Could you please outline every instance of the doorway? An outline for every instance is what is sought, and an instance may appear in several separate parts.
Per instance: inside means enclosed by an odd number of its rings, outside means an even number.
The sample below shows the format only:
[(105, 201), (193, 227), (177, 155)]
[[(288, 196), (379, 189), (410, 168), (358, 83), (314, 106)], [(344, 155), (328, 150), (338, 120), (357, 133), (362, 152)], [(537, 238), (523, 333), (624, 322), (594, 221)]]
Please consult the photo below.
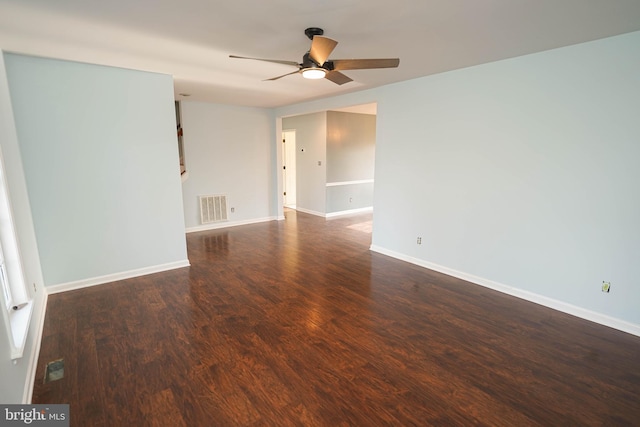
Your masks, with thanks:
[(296, 130), (284, 130), (282, 133), (283, 151), (282, 149), (283, 157), (283, 206), (295, 209), (296, 207)]

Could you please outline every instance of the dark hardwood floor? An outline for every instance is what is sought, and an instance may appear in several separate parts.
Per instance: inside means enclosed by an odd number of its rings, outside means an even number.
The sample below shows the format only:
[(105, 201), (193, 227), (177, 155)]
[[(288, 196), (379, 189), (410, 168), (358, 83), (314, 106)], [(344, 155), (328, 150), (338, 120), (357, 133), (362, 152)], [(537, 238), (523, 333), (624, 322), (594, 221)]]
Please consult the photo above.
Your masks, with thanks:
[[(191, 267), (49, 296), (33, 403), (70, 403), (71, 426), (378, 426), (382, 425), (593, 426), (640, 425), (640, 338), (536, 305), (369, 251), (371, 219), (370, 215), (328, 220), (289, 210), (286, 221), (263, 223), (187, 235)], [(65, 359), (65, 378), (43, 385), (45, 363), (58, 358)]]

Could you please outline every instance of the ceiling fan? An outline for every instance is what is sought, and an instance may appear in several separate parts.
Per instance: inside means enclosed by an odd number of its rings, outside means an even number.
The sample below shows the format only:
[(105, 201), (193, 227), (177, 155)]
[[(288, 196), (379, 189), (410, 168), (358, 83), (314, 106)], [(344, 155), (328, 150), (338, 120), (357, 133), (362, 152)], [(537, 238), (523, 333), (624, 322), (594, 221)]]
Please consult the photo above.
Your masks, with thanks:
[(323, 36), (324, 32), (321, 28), (312, 27), (305, 30), (307, 37), (312, 40), (311, 47), (309, 51), (303, 55), (302, 63), (298, 63), (294, 61), (254, 58), (230, 55), (230, 58), (247, 59), (263, 61), (294, 66), (299, 70), (265, 80), (272, 81), (292, 74), (301, 73), (303, 77), (310, 79), (318, 79), (325, 78), (339, 85), (353, 81), (340, 71), (345, 70), (375, 69), (384, 68), (396, 68), (399, 64), (399, 58), (371, 59), (340, 59), (328, 60), (329, 56), (339, 42)]

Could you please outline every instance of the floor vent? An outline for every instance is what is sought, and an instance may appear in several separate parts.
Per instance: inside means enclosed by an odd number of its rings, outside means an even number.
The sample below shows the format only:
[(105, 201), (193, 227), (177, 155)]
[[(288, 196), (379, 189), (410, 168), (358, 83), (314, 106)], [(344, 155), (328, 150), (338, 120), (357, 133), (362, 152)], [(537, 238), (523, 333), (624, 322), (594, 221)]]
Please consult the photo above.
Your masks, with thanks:
[(228, 220), (226, 195), (214, 195), (212, 196), (200, 196), (200, 201), (201, 223), (206, 224), (216, 222), (224, 221)]
[(64, 378), (64, 359), (58, 359), (47, 363), (45, 370), (45, 374), (44, 383), (48, 383), (49, 382), (58, 380)]

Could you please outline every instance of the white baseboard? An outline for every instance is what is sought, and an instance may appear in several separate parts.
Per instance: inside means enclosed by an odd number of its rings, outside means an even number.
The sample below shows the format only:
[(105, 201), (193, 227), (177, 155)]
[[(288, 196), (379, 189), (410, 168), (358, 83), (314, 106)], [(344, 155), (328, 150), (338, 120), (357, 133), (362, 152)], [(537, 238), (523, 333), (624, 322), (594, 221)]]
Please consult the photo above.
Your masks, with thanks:
[(557, 300), (531, 292), (465, 273), (433, 263), (409, 256), (374, 245), (371, 245), (370, 250), (385, 255), (454, 277), (488, 288), (513, 296), (562, 312), (634, 335), (640, 336), (640, 325), (599, 313)]
[(373, 206), (369, 207), (354, 209), (341, 211), (329, 213), (328, 213), (324, 216), (328, 219), (346, 216), (356, 215), (364, 213), (368, 213), (373, 212)]
[(31, 404), (33, 391), (36, 378), (36, 374), (42, 340), (48, 297), (48, 293), (46, 288), (42, 288), (43, 295), (41, 303), (39, 306), (34, 307), (33, 315), (37, 321), (35, 333), (31, 335), (30, 339), (32, 343), (31, 348), (33, 348), (29, 357), (27, 370), (26, 381), (24, 388), (22, 400), (22, 404)]
[(325, 213), (315, 211), (303, 208), (297, 207), (296, 206), (296, 211), (297, 211), (313, 215), (323, 217), (323, 218), (325, 217)]
[(327, 219), (345, 216), (361, 214), (362, 213), (373, 212), (373, 207), (368, 207), (356, 209), (335, 212), (329, 213), (323, 213), (303, 208), (297, 207), (296, 210), (305, 213), (313, 215), (322, 217)]
[(127, 271), (71, 282), (48, 286), (46, 291), (50, 294), (54, 294), (87, 287), (118, 281), (141, 276), (190, 266), (188, 259), (185, 260)]
[(239, 221), (228, 221), (202, 225), (191, 227), (186, 228), (186, 233), (198, 232), (231, 227), (251, 224), (271, 221), (280, 219), (279, 217), (274, 216), (270, 217), (259, 218)]

